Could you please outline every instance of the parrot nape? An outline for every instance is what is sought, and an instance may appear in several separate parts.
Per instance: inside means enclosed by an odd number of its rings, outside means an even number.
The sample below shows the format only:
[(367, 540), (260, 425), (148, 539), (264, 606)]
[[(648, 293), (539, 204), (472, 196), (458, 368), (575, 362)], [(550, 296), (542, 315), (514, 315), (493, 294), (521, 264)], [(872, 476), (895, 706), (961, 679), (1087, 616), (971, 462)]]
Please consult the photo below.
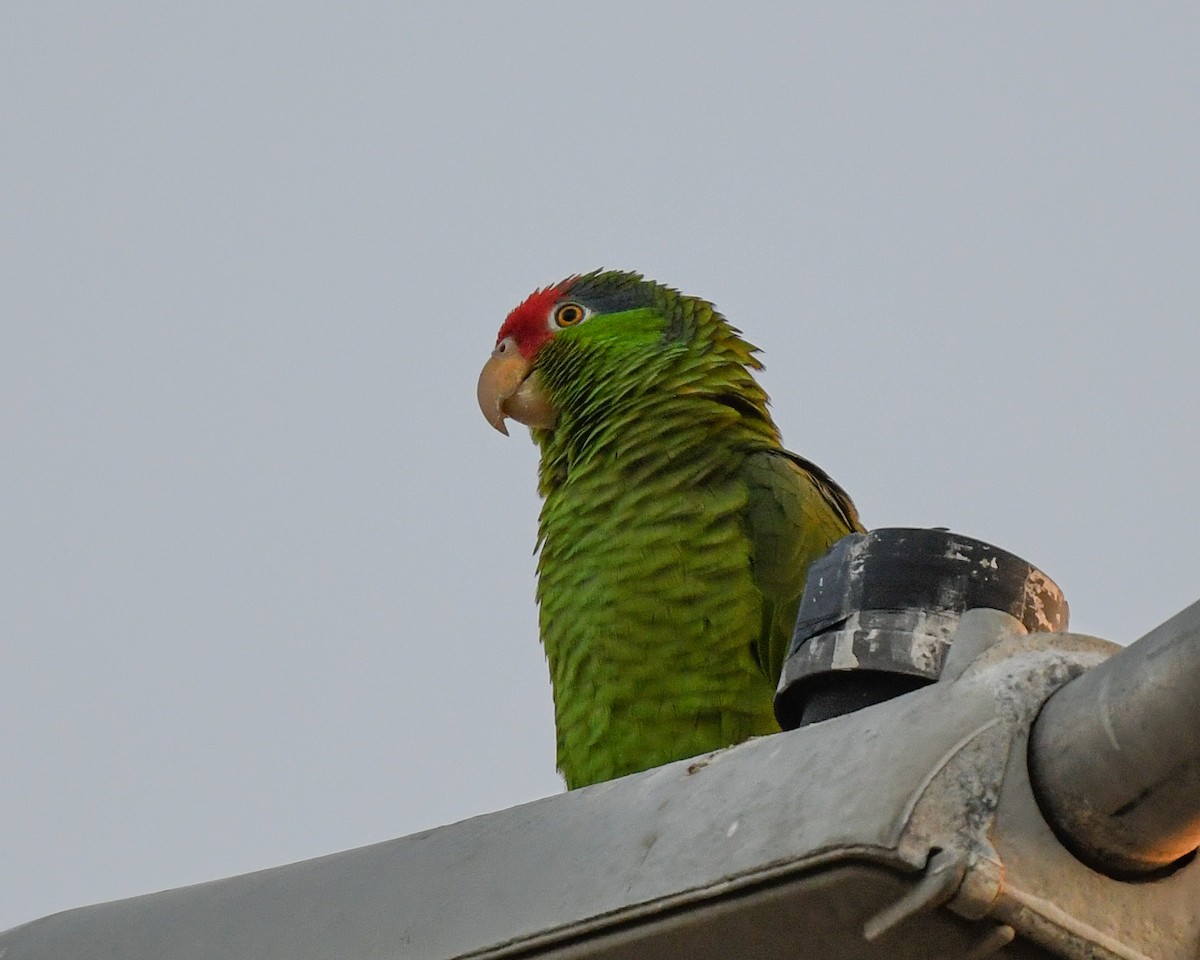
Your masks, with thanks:
[(846, 533), (863, 530), (850, 497), (818, 466), (784, 449), (754, 371), (762, 368), (754, 348), (706, 301), (685, 295), (633, 273), (598, 270), (537, 291), (507, 315), (478, 383), (478, 401), (487, 420), (504, 434), (506, 417), (528, 425), (541, 453), (538, 585), (540, 631), (552, 678), (559, 768), (571, 789), (696, 755), (777, 730), (772, 698), (810, 564)]

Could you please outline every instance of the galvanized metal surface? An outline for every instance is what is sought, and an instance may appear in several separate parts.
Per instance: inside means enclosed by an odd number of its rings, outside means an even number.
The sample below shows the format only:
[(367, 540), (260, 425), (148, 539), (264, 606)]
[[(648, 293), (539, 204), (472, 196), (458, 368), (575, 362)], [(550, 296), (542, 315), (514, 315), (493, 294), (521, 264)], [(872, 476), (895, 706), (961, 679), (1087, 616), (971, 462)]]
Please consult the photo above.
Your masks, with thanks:
[(387, 843), (209, 884), (70, 911), (0, 934), (2, 960), (200, 960), (316, 960), (555, 957), (662, 958), (754, 957), (799, 960), (950, 960), (999, 955), (1020, 960), (1195, 960), (1200, 950), (1200, 864), (1149, 883), (1122, 883), (1085, 867), (1058, 843), (1034, 802), (1025, 761), (1028, 728), (1048, 694), (1115, 649), (1103, 641), (1070, 635), (1021, 635), (1006, 615), (964, 617), (964, 647), (977, 655), (954, 666), (957, 677), (855, 714), (664, 768)]
[(549, 946), (808, 871), (820, 864), (847, 857), (873, 859), (900, 869), (917, 870), (925, 864), (922, 851), (907, 860), (895, 850), (902, 825), (895, 815), (922, 780), (924, 765), (950, 748), (958, 737), (952, 727), (934, 729), (923, 741), (920, 759), (868, 788), (862, 773), (888, 764), (919, 705), (898, 701), (879, 710), (785, 737), (764, 738), (715, 755), (684, 762), (390, 842), (240, 877), (61, 914), (0, 936), (5, 960), (89, 958), (97, 942), (124, 960), (337, 956), (345, 960), (394, 956), (422, 960)]
[[(1081, 674), (1081, 668), (1099, 669), (1116, 647), (1094, 638), (1069, 634), (1036, 634), (1026, 637), (1011, 631), (971, 662), (951, 687), (982, 686), (994, 692), (998, 724), (1007, 728), (1004, 747), (993, 731), (978, 730), (973, 748), (965, 746), (952, 763), (960, 769), (951, 775), (967, 786), (957, 820), (963, 830), (955, 847), (968, 858), (967, 876), (949, 906), (965, 916), (987, 916), (1014, 927), (1021, 937), (1041, 943), (1056, 955), (1080, 960), (1193, 960), (1200, 952), (1200, 870), (1193, 866), (1151, 882), (1125, 883), (1088, 868), (1060, 844), (1041, 815), (1031, 788), (1027, 758), (1029, 728), (1046, 697)], [(955, 802), (951, 790), (935, 791), (930, 819), (935, 823), (957, 819), (951, 810), (937, 811), (936, 804)], [(1007, 750), (1002, 779), (988, 782), (995, 773), (994, 753)], [(913, 828), (920, 834), (920, 809), (914, 811)]]
[(537, 955), (551, 960), (582, 960), (599, 957), (609, 960), (812, 960), (976, 960), (994, 956), (996, 960), (1051, 960), (1055, 955), (1028, 941), (1019, 941), (997, 956), (994, 952), (1011, 941), (1012, 928), (988, 921), (969, 922), (945, 910), (924, 912), (914, 923), (893, 928), (872, 941), (863, 937), (862, 929), (872, 916), (904, 896), (910, 888), (900, 875), (864, 863), (830, 867), (791, 881), (770, 885), (715, 902), (704, 908), (664, 915), (652, 922), (613, 931)]
[(1113, 657), (1110, 661), (1062, 688), (1049, 699), (1035, 725), (1031, 739), (1031, 762), (1037, 794), (1047, 815), (1067, 844), (1095, 868), (1117, 875), (1142, 875), (1160, 870), (1200, 847), (1200, 605), (1198, 601)]

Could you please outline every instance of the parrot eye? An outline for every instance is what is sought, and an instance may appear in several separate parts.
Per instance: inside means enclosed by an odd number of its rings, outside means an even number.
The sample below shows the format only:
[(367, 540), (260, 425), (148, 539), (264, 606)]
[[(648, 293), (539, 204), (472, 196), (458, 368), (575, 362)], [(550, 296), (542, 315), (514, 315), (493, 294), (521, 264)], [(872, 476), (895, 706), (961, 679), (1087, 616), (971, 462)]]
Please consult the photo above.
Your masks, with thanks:
[(579, 303), (573, 302), (566, 302), (557, 306), (553, 313), (553, 325), (560, 328), (573, 326), (583, 321), (589, 315), (589, 311)]

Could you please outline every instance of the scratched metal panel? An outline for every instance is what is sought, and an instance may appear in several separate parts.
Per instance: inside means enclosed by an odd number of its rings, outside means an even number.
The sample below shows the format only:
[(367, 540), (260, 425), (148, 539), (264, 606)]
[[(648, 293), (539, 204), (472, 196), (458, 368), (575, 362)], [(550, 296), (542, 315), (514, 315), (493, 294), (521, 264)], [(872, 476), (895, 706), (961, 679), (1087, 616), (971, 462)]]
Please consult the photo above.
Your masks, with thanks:
[[(964, 617), (939, 683), (870, 709), (714, 754), (398, 840), (226, 880), (65, 912), (0, 934), (1, 960), (307, 960), (410, 960), (604, 957), (610, 960), (737, 957), (862, 960), (983, 957), (970, 946), (981, 936), (1018, 937), (1002, 954), (1015, 960), (1196, 960), (1200, 946), (1200, 863), (1185, 864), (1168, 876), (1136, 884), (1110, 879), (1074, 860), (1047, 827), (1032, 796), (1026, 762), (1028, 727), (1049, 692), (1112, 654), (1111, 644), (1075, 635), (1023, 635), (1006, 631), (1007, 615), (988, 611)], [(877, 919), (878, 941), (862, 939), (863, 923), (907, 889), (923, 890), (920, 903), (948, 905), (910, 916), (891, 927)]]
[(979, 697), (959, 696), (952, 687), (933, 687), (868, 711), (742, 745), (705, 759), (679, 763), (401, 839), (238, 877), (66, 912), (0, 934), (4, 960), (152, 960), (339, 958), (349, 960), (401, 957), (417, 960), (462, 956), (516, 943), (541, 944), (568, 930), (575, 934), (732, 892), (851, 854), (910, 870), (896, 850), (908, 803), (932, 767), (991, 706)]

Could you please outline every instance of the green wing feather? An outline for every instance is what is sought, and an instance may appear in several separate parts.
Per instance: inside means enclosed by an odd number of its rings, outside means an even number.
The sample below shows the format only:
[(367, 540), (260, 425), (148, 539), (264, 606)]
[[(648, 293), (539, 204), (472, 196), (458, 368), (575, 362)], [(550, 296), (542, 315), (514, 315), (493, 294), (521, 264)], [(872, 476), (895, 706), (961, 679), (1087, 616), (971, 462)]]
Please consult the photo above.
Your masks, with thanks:
[(745, 458), (741, 472), (748, 489), (748, 503), (744, 514), (746, 530), (751, 542), (751, 575), (763, 597), (761, 633), (755, 646), (759, 666), (772, 684), (777, 681), (790, 640), (809, 565), (848, 532), (864, 530), (850, 497), (822, 470), (810, 461), (783, 450), (763, 450)]

